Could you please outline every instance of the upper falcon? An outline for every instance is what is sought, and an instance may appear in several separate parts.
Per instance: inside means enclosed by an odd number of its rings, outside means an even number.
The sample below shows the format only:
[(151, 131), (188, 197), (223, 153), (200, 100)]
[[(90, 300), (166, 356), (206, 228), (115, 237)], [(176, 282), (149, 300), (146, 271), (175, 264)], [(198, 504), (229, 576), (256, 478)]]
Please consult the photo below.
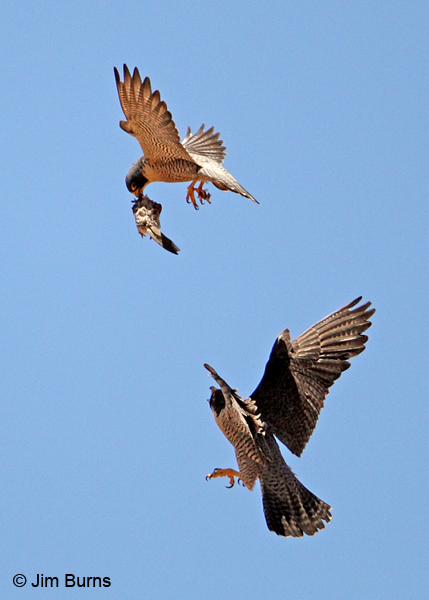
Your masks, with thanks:
[(247, 400), (243, 400), (209, 365), (204, 365), (221, 388), (212, 387), (210, 406), (219, 427), (234, 447), (240, 472), (229, 469), (217, 469), (207, 477), (229, 476), (232, 486), (236, 475), (251, 490), (259, 477), (261, 486), (265, 516), (269, 529), (283, 536), (293, 536), (312, 535), (324, 527), (324, 522), (329, 522), (331, 517), (330, 506), (318, 498), (300, 483), (284, 460), (276, 441), (276, 437), (299, 457), (315, 427), (326, 396), (335, 380), (350, 366), (349, 359), (362, 352), (368, 338), (364, 333), (371, 325), (370, 318), (376, 310), (369, 309), (370, 301), (354, 308), (362, 298), (358, 298), (316, 324), (292, 342), (287, 329), (280, 333), (274, 344), (261, 381), (256, 389)]
[[(186, 200), (198, 208), (195, 196), (195, 191), (201, 203), (205, 200), (209, 201), (210, 194), (203, 189), (204, 182), (210, 181), (218, 188), (225, 191), (230, 190), (257, 202), (232, 176), (222, 165), (226, 152), (218, 133), (214, 133), (214, 127), (204, 131), (204, 123), (193, 136), (189, 127), (186, 136), (181, 142), (171, 114), (168, 110), (165, 102), (161, 101), (159, 91), (152, 92), (148, 76), (142, 82), (138, 69), (135, 68), (132, 77), (126, 65), (124, 65), (124, 81), (121, 81), (118, 69), (114, 69), (119, 98), (127, 121), (120, 121), (120, 128), (136, 137), (145, 155), (132, 165), (126, 177), (126, 184), (129, 191), (139, 198), (147, 184), (155, 181), (172, 182), (192, 181), (188, 188)], [(200, 186), (194, 187), (198, 181)]]

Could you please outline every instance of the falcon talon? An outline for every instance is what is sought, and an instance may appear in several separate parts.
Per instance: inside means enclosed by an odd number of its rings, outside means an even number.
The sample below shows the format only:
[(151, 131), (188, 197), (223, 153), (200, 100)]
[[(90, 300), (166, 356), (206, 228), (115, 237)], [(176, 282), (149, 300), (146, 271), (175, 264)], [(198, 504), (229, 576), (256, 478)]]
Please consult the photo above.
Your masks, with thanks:
[(194, 194), (194, 189), (188, 188), (188, 193), (186, 197), (186, 200), (188, 204), (191, 203), (193, 203), (192, 204), (196, 210), (199, 210), (199, 207), (195, 199)]
[[(240, 478), (240, 473), (233, 469), (229, 468), (225, 469), (219, 468), (215, 468), (212, 473), (206, 476), (206, 480), (219, 477), (228, 477), (230, 485), (224, 486), (227, 488), (232, 488), (235, 483), (235, 477)], [(213, 387), (212, 390), (217, 389)]]

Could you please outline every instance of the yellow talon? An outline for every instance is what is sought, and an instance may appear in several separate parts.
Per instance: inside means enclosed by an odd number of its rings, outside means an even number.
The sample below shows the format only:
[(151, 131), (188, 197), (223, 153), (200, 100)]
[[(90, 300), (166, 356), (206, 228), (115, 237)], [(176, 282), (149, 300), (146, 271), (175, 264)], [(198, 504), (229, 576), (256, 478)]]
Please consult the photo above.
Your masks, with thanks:
[(205, 200), (210, 203), (210, 199), (211, 195), (210, 193), (203, 189), (204, 182), (202, 181), (201, 180), (200, 184), (196, 190), (197, 193), (200, 200), (201, 204), (203, 204), (203, 200)]
[(189, 204), (191, 201), (193, 205), (196, 210), (198, 210), (198, 206), (196, 202), (194, 194), (196, 190), (195, 186), (196, 180), (195, 180), (188, 186), (187, 197), (186, 195), (186, 200)]
[(218, 477), (224, 477), (224, 476), (229, 478), (230, 485), (225, 487), (230, 488), (234, 487), (235, 481), (234, 477), (237, 477), (240, 482), (240, 473), (233, 469), (227, 468), (229, 469), (223, 469), (217, 468), (211, 473), (206, 476), (206, 480)]
[(201, 181), (198, 187), (194, 187), (198, 180), (193, 180), (188, 188), (186, 199), (188, 203), (192, 202), (194, 208), (198, 210), (198, 206), (195, 197), (195, 191), (202, 205), (204, 203), (203, 201), (205, 200), (210, 203), (211, 194), (202, 188), (205, 182)]

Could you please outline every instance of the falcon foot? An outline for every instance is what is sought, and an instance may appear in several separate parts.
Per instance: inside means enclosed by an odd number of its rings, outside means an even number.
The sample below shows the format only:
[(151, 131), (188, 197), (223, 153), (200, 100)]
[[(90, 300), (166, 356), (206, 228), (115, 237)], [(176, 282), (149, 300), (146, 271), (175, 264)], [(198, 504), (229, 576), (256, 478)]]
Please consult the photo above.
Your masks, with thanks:
[(225, 477), (223, 476), (229, 477), (230, 485), (225, 486), (228, 488), (232, 488), (235, 483), (234, 477), (237, 477), (239, 483), (241, 482), (244, 487), (240, 477), (240, 473), (233, 469), (228, 468), (224, 469), (216, 468), (212, 473), (207, 475), (205, 480), (207, 481), (213, 478), (220, 477)]
[(196, 192), (199, 200), (203, 205), (205, 199), (209, 204), (211, 195), (210, 193), (203, 189), (204, 182), (202, 180), (197, 188), (195, 185), (198, 180), (195, 180), (188, 186), (188, 190), (186, 200), (188, 203), (192, 202), (194, 208), (198, 210), (198, 206), (195, 197), (195, 192)]

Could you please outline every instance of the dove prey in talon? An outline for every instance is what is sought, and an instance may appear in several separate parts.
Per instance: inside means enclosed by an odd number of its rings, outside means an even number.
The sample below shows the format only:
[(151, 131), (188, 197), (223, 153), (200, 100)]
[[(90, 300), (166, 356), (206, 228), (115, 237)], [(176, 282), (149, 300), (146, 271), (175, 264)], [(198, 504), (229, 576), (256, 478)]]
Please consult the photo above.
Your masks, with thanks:
[(205, 131), (203, 124), (193, 136), (189, 127), (186, 136), (181, 142), (174, 122), (165, 102), (161, 101), (159, 91), (152, 92), (148, 76), (142, 82), (138, 69), (135, 68), (132, 77), (126, 65), (124, 65), (124, 80), (121, 81), (118, 70), (114, 68), (117, 88), (121, 105), (127, 121), (120, 121), (120, 128), (136, 137), (145, 155), (132, 165), (126, 177), (126, 184), (129, 191), (139, 198), (147, 185), (152, 182), (192, 182), (188, 187), (186, 200), (198, 208), (195, 193), (202, 204), (205, 200), (209, 201), (211, 195), (203, 187), (205, 182), (211, 182), (221, 190), (235, 192), (257, 203), (256, 199), (243, 188), (222, 165), (226, 153), (226, 149), (213, 127)]
[(161, 232), (160, 216), (162, 209), (162, 205), (151, 200), (148, 196), (143, 195), (134, 202), (133, 201), (132, 209), (135, 219), (137, 228), (139, 233), (143, 237), (147, 234), (157, 243), (165, 249), (174, 254), (178, 254), (180, 250), (170, 239)]
[(330, 506), (316, 496), (300, 483), (284, 460), (276, 438), (286, 445), (293, 454), (300, 456), (313, 431), (331, 385), (351, 364), (347, 361), (363, 351), (368, 338), (363, 334), (371, 325), (369, 319), (376, 311), (370, 308), (370, 301), (355, 308), (362, 298), (358, 298), (313, 326), (292, 342), (287, 328), (278, 336), (273, 347), (261, 381), (251, 396), (244, 401), (208, 364), (204, 365), (220, 388), (211, 387), (210, 405), (217, 425), (234, 447), (239, 470), (229, 469), (215, 469), (206, 479), (228, 476), (232, 487), (237, 476), (247, 488), (252, 489), (257, 479), (260, 480), (265, 517), (269, 529), (282, 536), (300, 537), (304, 534), (313, 535), (331, 520)]

